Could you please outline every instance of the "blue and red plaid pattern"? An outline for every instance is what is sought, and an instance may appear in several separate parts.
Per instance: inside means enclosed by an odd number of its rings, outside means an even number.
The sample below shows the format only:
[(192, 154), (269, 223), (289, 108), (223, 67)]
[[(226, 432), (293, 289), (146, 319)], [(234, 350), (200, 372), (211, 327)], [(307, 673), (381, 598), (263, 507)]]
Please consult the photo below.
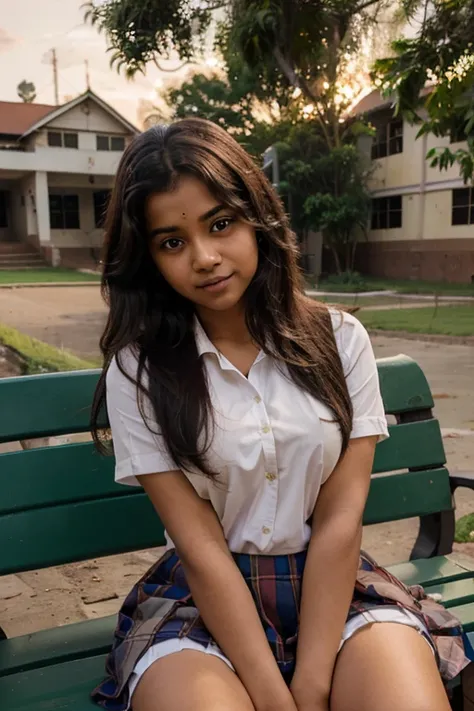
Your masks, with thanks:
[[(130, 705), (128, 681), (136, 664), (151, 646), (169, 639), (186, 637), (206, 647), (214, 642), (193, 602), (180, 560), (175, 551), (168, 551), (137, 583), (126, 598), (120, 611), (113, 646), (106, 663), (106, 678), (92, 694), (92, 698), (102, 707), (111, 711), (127, 711)], [(291, 555), (263, 556), (238, 554), (233, 557), (251, 592), (269, 643), (281, 672), (287, 681), (291, 680), (295, 666), (302, 579), (307, 551)], [(348, 618), (383, 605), (397, 605), (414, 613), (429, 631), (428, 640), (433, 646), (442, 678), (445, 682), (456, 676), (469, 661), (465, 655), (464, 638), (460, 623), (452, 614), (427, 596), (420, 586), (407, 587), (365, 554), (361, 553), (359, 570)]]

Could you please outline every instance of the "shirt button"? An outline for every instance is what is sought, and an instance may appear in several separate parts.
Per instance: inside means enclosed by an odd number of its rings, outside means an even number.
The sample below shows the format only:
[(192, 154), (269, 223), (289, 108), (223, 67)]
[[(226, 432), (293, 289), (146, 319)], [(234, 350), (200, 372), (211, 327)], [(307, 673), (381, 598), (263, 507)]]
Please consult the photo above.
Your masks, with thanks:
[(270, 433), (271, 429), (269, 426), (265, 426), (262, 428), (262, 432), (265, 434), (266, 434)]
[(266, 472), (265, 475), (265, 476), (267, 480), (272, 482), (276, 479), (276, 475), (275, 474), (270, 472)]
[(258, 404), (262, 403), (261, 402), (261, 397), (257, 395), (257, 396), (254, 397), (255, 402)]
[(265, 526), (263, 526), (262, 529), (262, 533), (266, 535), (270, 534), (271, 533), (271, 529), (269, 527)]

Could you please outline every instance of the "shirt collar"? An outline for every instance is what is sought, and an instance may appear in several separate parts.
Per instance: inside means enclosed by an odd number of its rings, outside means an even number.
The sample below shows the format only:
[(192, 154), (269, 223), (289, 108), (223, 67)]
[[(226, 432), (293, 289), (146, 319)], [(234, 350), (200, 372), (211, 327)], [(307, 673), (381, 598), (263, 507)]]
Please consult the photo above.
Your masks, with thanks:
[[(223, 369), (230, 369), (237, 370), (219, 351), (211, 342), (197, 316), (194, 316), (194, 332), (196, 345), (199, 357), (207, 353), (215, 354), (217, 356), (219, 363)], [(256, 359), (254, 365), (265, 357), (265, 353), (261, 350)]]
[(196, 345), (198, 352), (199, 356), (200, 356), (206, 353), (214, 353), (219, 357), (219, 353), (217, 349), (212, 343), (208, 337), (197, 316), (194, 316), (194, 332)]

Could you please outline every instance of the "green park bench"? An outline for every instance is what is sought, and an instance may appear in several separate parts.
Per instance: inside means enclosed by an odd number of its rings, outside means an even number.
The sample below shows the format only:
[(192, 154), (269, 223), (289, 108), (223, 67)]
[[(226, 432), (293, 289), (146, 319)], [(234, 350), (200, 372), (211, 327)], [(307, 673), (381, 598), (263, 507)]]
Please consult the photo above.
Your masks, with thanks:
[[(0, 454), (0, 576), (158, 546), (164, 543), (163, 527), (143, 491), (114, 483), (114, 460), (98, 456), (91, 441), (33, 448)], [(377, 446), (373, 478), (363, 523), (369, 524), (420, 517), (419, 533), (409, 562), (392, 566), (390, 570), (408, 584), (419, 583), (442, 596), (442, 602), (460, 618), (467, 632), (474, 634), (474, 560), (451, 554), (455, 526), (453, 493), (458, 486), (473, 487), (474, 476), (451, 476), (445, 466), (446, 460), (439, 424), (432, 414), (433, 400), (427, 380), (417, 363), (404, 355), (377, 361), (391, 437)], [(104, 674), (104, 660), (110, 646), (115, 623), (115, 616), (66, 625), (11, 639), (0, 638), (0, 711), (86, 711), (95, 708), (88, 695)], [(91, 402), (99, 371), (82, 371), (0, 379), (0, 443), (87, 432)], [(474, 709), (471, 667), (453, 686), (453, 709)], [(135, 524), (123, 526), (124, 520)]]

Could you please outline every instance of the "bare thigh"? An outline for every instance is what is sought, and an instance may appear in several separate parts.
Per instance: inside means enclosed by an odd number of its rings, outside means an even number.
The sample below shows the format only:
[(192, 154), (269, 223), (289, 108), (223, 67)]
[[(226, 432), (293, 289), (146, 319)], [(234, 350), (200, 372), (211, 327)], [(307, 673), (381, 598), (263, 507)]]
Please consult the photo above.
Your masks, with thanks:
[(132, 701), (132, 711), (223, 711), (255, 711), (247, 692), (235, 673), (220, 658), (198, 651), (186, 650), (159, 659), (147, 669), (137, 686)]
[(416, 630), (405, 625), (393, 623), (376, 623), (362, 629), (346, 642), (337, 660), (333, 682), (330, 711), (450, 711), (450, 707), (432, 651), (426, 641)]

